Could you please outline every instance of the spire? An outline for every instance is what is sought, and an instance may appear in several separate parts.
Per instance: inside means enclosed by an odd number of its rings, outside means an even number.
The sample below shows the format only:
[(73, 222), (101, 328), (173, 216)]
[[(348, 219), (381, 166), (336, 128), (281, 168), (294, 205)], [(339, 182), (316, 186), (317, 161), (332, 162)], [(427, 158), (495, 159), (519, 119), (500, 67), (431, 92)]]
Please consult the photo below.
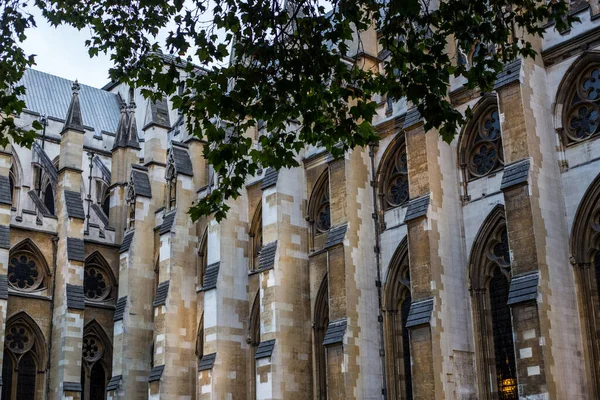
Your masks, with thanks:
[(126, 136), (127, 140), (126, 144), (127, 146), (139, 148), (139, 145), (137, 133), (137, 127), (135, 115), (136, 105), (133, 99), (127, 107), (128, 121), (127, 128), (127, 132)]
[(64, 124), (63, 131), (70, 129), (84, 132), (80, 101), (79, 98), (80, 85), (77, 80), (73, 83), (72, 90), (72, 97), (71, 101)]
[(121, 104), (121, 113), (117, 129), (116, 136), (113, 147), (113, 150), (120, 147), (132, 147), (138, 149), (140, 148), (137, 133), (137, 127), (135, 115), (136, 104), (132, 101), (127, 107), (123, 101)]
[(116, 135), (113, 147), (113, 150), (119, 147), (125, 147), (126, 143), (126, 137), (128, 122), (128, 117), (127, 110), (125, 102), (122, 101), (120, 105), (120, 118), (118, 123)]

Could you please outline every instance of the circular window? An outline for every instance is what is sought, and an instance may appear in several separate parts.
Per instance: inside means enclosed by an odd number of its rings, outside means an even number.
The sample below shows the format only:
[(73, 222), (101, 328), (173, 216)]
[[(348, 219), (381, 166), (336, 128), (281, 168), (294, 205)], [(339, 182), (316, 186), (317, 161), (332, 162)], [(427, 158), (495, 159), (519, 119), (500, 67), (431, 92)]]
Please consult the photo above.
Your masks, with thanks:
[(566, 120), (564, 124), (568, 139), (572, 142), (578, 142), (586, 139), (600, 131), (600, 66), (594, 66), (583, 73), (577, 82), (574, 91), (568, 104), (568, 109), (566, 113)]
[(82, 346), (82, 353), (83, 359), (87, 362), (94, 362), (98, 360), (102, 357), (104, 350), (100, 340), (94, 336), (90, 336), (83, 337)]
[(477, 130), (475, 137), (470, 146), (468, 168), (469, 172), (472, 177), (482, 177), (502, 167), (504, 163), (502, 149), (500, 120), (498, 110), (494, 108), (483, 114), (483, 116), (475, 126)]
[(28, 327), (22, 324), (18, 323), (13, 325), (7, 330), (5, 338), (6, 342), (6, 346), (13, 352), (17, 354), (22, 354), (30, 350), (34, 343), (32, 334)]
[(84, 292), (87, 300), (96, 301), (100, 301), (104, 300), (109, 296), (111, 289), (110, 281), (107, 274), (102, 267), (95, 265), (86, 265), (84, 272)]
[(39, 263), (30, 253), (20, 252), (11, 256), (8, 269), (8, 281), (11, 287), (17, 290), (24, 291), (32, 291), (40, 288), (43, 281), (43, 275), (40, 270)]

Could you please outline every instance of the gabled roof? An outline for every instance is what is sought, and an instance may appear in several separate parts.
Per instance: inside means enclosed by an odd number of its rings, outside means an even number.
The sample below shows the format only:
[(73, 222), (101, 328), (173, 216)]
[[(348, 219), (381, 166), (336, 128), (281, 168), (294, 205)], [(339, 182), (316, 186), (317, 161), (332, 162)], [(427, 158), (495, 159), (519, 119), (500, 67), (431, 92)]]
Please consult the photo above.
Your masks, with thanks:
[[(26, 94), (20, 97), (25, 101), (27, 110), (63, 121), (67, 115), (72, 98), (72, 81), (32, 69), (27, 69), (19, 83), (24, 85), (26, 89)], [(105, 131), (115, 134), (119, 117), (119, 101), (117, 95), (100, 89), (85, 85), (80, 85), (80, 98), (81, 112), (84, 117), (84, 126), (93, 128), (97, 132)]]

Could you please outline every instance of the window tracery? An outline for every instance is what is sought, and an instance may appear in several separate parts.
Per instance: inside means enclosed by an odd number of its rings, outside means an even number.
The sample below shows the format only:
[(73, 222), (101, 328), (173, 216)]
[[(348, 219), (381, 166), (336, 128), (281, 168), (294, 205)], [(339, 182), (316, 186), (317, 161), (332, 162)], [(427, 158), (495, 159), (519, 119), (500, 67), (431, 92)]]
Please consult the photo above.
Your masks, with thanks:
[(381, 178), (380, 195), (383, 199), (383, 208), (384, 210), (402, 205), (409, 200), (409, 191), (408, 170), (406, 146), (403, 137), (400, 137), (394, 145), (395, 147), (390, 155), (385, 157), (385, 161), (383, 161), (384, 169)]
[(330, 202), (329, 187), (328, 170), (326, 170), (313, 192), (311, 199), (312, 205), (312, 218), (317, 234), (327, 232), (331, 226), (331, 215)]
[(40, 290), (46, 287), (45, 277), (47, 271), (47, 267), (40, 257), (39, 252), (35, 250), (35, 247), (31, 241), (27, 239), (14, 247), (9, 256), (8, 275), (8, 282), (10, 287), (15, 290), (25, 292), (31, 292)]
[(262, 213), (262, 206), (260, 203), (255, 212), (252, 222), (250, 232), (250, 242), (249, 240), (251, 258), (250, 261), (252, 271), (259, 269), (260, 263), (260, 254), (262, 249), (263, 243)]
[(175, 209), (177, 204), (177, 198), (176, 200), (177, 194), (177, 175), (174, 167), (172, 164), (168, 167), (166, 176), (167, 184), (167, 207), (169, 211)]
[(111, 375), (112, 355), (112, 348), (109, 340), (103, 329), (96, 320), (92, 320), (85, 326), (82, 342), (82, 359), (81, 380), (83, 393), (82, 398), (93, 400), (103, 400), (107, 397), (105, 391), (108, 379)]
[(599, 132), (600, 122), (600, 64), (596, 63), (582, 72), (575, 80), (566, 104), (564, 113), (565, 119), (563, 124), (567, 140), (567, 144), (576, 143), (587, 139), (595, 135)]
[(86, 259), (84, 267), (84, 293), (86, 301), (95, 302), (105, 302), (114, 299), (114, 294), (115, 288), (113, 283), (115, 279), (107, 263), (99, 252), (95, 252)]
[(327, 383), (326, 360), (326, 352), (323, 343), (329, 322), (328, 279), (327, 274), (323, 279), (315, 300), (314, 324), (314, 329), (315, 369), (315, 374), (317, 378), (317, 399), (322, 400), (327, 399)]

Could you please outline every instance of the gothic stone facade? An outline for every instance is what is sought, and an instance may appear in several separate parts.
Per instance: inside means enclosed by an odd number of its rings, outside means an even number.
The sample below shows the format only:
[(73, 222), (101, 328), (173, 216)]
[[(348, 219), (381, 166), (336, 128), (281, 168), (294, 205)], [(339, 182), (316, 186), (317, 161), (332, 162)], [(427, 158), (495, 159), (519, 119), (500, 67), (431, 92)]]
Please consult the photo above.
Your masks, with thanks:
[[(181, 117), (167, 100), (151, 105), (135, 90), (114, 82), (99, 90), (29, 69), (25, 76), (27, 110), (17, 117), (23, 127), (45, 114), (45, 130), (30, 150), (12, 144), (0, 152), (0, 326), (3, 399), (490, 399), (600, 399), (600, 20), (598, 3), (578, 2), (579, 23), (568, 32), (554, 32), (535, 42), (540, 56), (508, 64), (492, 93), (464, 89), (460, 80), (452, 83), (451, 101), (461, 113), (471, 106), (474, 114), (450, 145), (442, 141), (436, 131), (425, 131), (419, 113), (402, 101), (382, 101), (376, 123), (381, 141), (372, 147), (355, 149), (337, 160), (319, 148), (307, 148), (298, 155), (301, 167), (276, 171), (268, 169), (249, 179), (242, 196), (231, 202), (227, 219), (219, 223), (208, 217), (193, 224), (186, 212), (191, 203), (209, 194), (216, 178), (202, 156), (204, 143), (188, 135)], [(374, 31), (365, 34), (364, 64), (372, 68), (379, 60)], [(448, 46), (461, 62), (469, 62), (468, 54)]]

